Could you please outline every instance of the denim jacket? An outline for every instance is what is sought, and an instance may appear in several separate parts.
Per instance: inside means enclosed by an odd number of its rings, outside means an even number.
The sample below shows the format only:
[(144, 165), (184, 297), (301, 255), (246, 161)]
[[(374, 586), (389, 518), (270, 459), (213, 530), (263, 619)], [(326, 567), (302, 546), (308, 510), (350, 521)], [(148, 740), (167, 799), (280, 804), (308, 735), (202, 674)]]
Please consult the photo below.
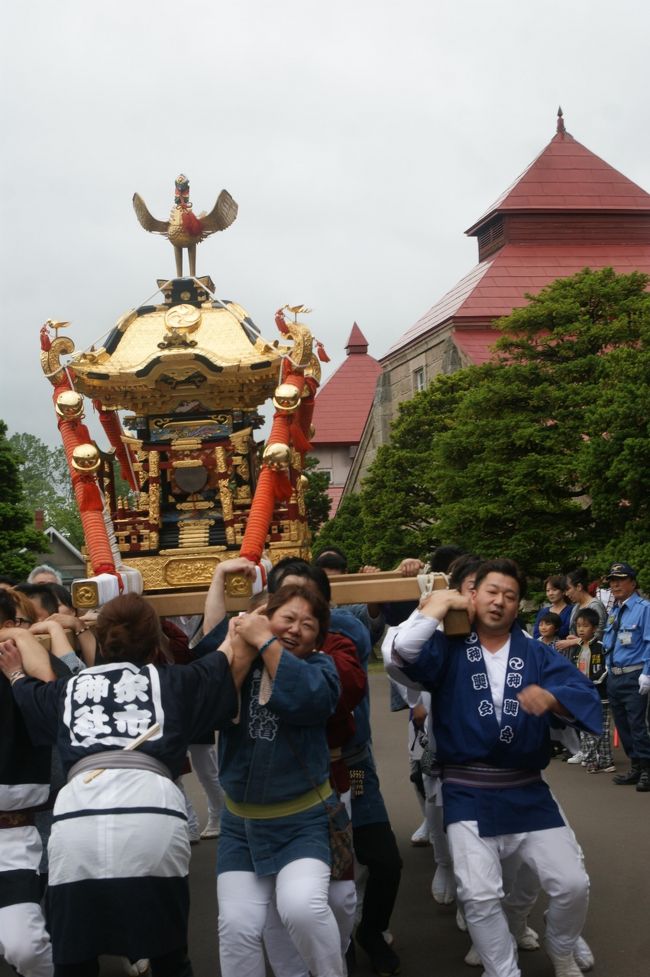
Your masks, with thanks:
[(301, 660), (283, 649), (268, 703), (263, 706), (258, 703), (263, 663), (256, 664), (247, 677), (241, 691), (240, 720), (221, 730), (219, 745), (220, 780), (227, 795), (237, 803), (272, 804), (292, 799), (328, 781), (330, 759), (325, 730), (326, 721), (336, 708), (340, 692), (339, 680), (333, 660), (322, 653), (314, 653)]

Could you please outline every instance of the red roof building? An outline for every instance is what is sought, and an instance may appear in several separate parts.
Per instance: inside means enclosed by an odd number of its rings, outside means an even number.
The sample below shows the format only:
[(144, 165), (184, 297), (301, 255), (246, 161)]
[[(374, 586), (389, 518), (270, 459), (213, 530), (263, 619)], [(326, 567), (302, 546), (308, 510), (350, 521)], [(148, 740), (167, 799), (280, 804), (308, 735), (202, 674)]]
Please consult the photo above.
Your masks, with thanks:
[(345, 491), (356, 489), (378, 446), (387, 439), (391, 420), (396, 416), (399, 403), (409, 398), (440, 372), (449, 373), (464, 366), (488, 361), (497, 335), (493, 325), (494, 320), (527, 303), (526, 293), (534, 294), (559, 277), (568, 277), (587, 267), (594, 269), (611, 267), (620, 274), (638, 270), (650, 274), (650, 195), (572, 137), (565, 129), (562, 113), (559, 109), (555, 136), (519, 177), (466, 232), (478, 242), (478, 264), (398, 339), (381, 360), (382, 374), (375, 408), (366, 428)]
[(367, 340), (355, 321), (345, 347), (346, 359), (319, 390), (315, 400), (313, 423), (315, 434), (312, 440), (314, 456), (318, 458), (320, 470), (327, 471), (330, 475), (329, 493), (332, 503), (330, 518), (334, 516), (339, 503), (352, 461), (355, 455), (372, 406), (377, 380), (381, 370), (379, 363), (368, 354)]

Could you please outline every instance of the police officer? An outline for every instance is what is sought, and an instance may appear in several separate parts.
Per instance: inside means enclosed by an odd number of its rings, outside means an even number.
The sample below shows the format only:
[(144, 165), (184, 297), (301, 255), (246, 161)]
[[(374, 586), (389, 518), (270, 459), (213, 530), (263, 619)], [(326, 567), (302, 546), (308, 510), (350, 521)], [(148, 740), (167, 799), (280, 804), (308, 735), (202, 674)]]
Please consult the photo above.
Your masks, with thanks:
[(613, 783), (620, 785), (636, 785), (636, 791), (650, 792), (650, 736), (648, 732), (648, 692), (650, 688), (650, 603), (637, 593), (636, 571), (627, 563), (617, 562), (611, 566), (606, 576), (615, 602), (609, 614), (603, 638), (607, 659), (608, 675), (607, 680), (610, 705), (625, 753), (630, 758), (631, 766), (628, 771), (613, 777)]

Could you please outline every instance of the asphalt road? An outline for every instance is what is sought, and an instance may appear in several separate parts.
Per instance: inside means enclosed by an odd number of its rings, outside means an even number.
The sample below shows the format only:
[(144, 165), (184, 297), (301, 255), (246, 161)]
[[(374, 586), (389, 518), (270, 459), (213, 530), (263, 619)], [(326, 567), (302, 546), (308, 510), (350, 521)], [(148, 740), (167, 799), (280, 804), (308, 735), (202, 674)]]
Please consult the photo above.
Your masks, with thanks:
[[(590, 909), (585, 935), (597, 959), (593, 973), (602, 977), (647, 977), (650, 972), (650, 794), (639, 794), (633, 788), (613, 786), (610, 774), (588, 775), (583, 768), (554, 760), (547, 776), (583, 847), (592, 884)], [(412, 848), (408, 840), (422, 818), (408, 776), (406, 713), (390, 714), (388, 707), (387, 682), (382, 673), (371, 674), (374, 744), (383, 790), (404, 862), (401, 888), (391, 925), (405, 977), (468, 977), (482, 973), (462, 962), (470, 940), (455, 927), (455, 908), (438, 906), (429, 895), (433, 868), (431, 849)], [(190, 950), (196, 977), (219, 977), (216, 932), (215, 841), (205, 841), (193, 849), (191, 869), (192, 906), (190, 928)], [(543, 950), (520, 954), (523, 977), (552, 977), (553, 969)], [(203, 822), (206, 809), (194, 775), (185, 779)], [(102, 963), (102, 977), (120, 977), (124, 973), (117, 961), (107, 958)], [(358, 977), (371, 974), (364, 952), (358, 949)], [(543, 932), (543, 902), (540, 898), (531, 924)], [(615, 750), (618, 769), (627, 766), (621, 750)], [(8, 977), (12, 972), (0, 961), (0, 977)]]

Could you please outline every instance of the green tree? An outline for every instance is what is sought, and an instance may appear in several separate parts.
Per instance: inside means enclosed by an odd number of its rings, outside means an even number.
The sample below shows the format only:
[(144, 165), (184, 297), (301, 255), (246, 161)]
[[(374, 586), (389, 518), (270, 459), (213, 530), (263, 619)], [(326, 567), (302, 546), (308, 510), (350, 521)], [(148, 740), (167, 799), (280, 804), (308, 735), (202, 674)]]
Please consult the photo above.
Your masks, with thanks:
[(448, 429), (453, 420), (455, 410), (473, 381), (474, 370), (438, 376), (423, 393), (402, 404), (392, 429), (390, 442), (380, 447), (362, 487), (361, 502), (364, 562), (388, 569), (398, 564), (403, 557), (427, 555), (441, 541), (438, 514), (440, 496), (430, 472), (431, 451), (437, 437)]
[(61, 445), (52, 449), (36, 436), (26, 433), (16, 433), (8, 439), (20, 462), (20, 476), (30, 511), (43, 510), (45, 526), (52, 526), (67, 537), (72, 544), (78, 547), (83, 543), (82, 526), (73, 491), (64, 449)]
[(44, 535), (33, 528), (33, 517), (26, 503), (19, 470), (19, 460), (6, 436), (7, 426), (0, 420), (0, 483), (2, 490), (0, 497), (0, 536), (1, 572), (7, 575), (23, 579), (34, 566), (34, 556), (48, 549), (48, 542)]
[(325, 523), (314, 540), (312, 549), (314, 557), (332, 545), (336, 547), (346, 554), (349, 572), (356, 572), (365, 562), (363, 558), (363, 547), (364, 539), (360, 496), (356, 494), (351, 494), (342, 498), (334, 518)]
[(650, 299), (647, 275), (585, 270), (569, 279), (557, 280), (497, 324), (501, 331), (495, 361), (435, 379), (429, 387), (401, 407), (389, 444), (380, 449), (360, 493), (364, 560), (387, 566), (406, 553), (423, 556), (437, 542), (457, 543), (486, 556), (511, 554), (534, 578), (584, 563), (594, 574), (601, 573), (611, 558), (637, 561), (644, 586), (650, 586), (650, 517), (643, 476), (650, 460)]
[(318, 460), (314, 457), (306, 456), (304, 472), (308, 479), (308, 483), (305, 493), (305, 501), (307, 512), (307, 521), (310, 530), (314, 536), (319, 530), (322, 524), (327, 521), (332, 503), (328, 493), (330, 478), (328, 473), (318, 470)]

